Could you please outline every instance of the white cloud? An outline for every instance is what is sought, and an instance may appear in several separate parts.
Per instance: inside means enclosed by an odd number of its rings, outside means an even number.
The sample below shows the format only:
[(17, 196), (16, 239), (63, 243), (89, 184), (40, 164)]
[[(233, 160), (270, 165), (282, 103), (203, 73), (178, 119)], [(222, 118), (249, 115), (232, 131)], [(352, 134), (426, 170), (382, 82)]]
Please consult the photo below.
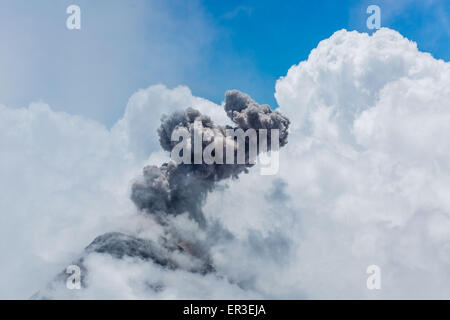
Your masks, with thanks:
[[(232, 264), (223, 259), (221, 267), (234, 276), (253, 279), (252, 289), (269, 297), (310, 298), (448, 298), (450, 294), (449, 261), (450, 190), (449, 151), (447, 144), (450, 109), (450, 65), (417, 50), (417, 46), (393, 30), (383, 29), (371, 36), (354, 32), (340, 31), (320, 43), (307, 60), (291, 68), (286, 76), (277, 82), (276, 95), (281, 111), (289, 116), (293, 125), (288, 146), (280, 154), (280, 174), (272, 180), (252, 174), (231, 185), (228, 191), (211, 196), (207, 207), (214, 216), (222, 220), (241, 240), (227, 247), (226, 254), (240, 255), (235, 260), (245, 263)], [(373, 292), (366, 289), (366, 267), (377, 263), (382, 269), (382, 290)], [(215, 210), (215, 201), (230, 205), (219, 211)], [(237, 221), (234, 213), (238, 208), (241, 213)], [(223, 247), (217, 254), (223, 256)]]
[(0, 298), (27, 298), (39, 289), (71, 261), (78, 257), (83, 248), (101, 233), (113, 230), (135, 215), (134, 207), (129, 198), (129, 189), (132, 179), (138, 175), (146, 162), (158, 163), (167, 158), (156, 145), (156, 132), (161, 114), (184, 109), (187, 103), (204, 111), (209, 107), (213, 112), (220, 107), (202, 99), (193, 97), (188, 88), (182, 87), (171, 89), (158, 85), (138, 92), (131, 97), (123, 118), (110, 131), (97, 122), (81, 117), (53, 111), (49, 106), (42, 103), (33, 103), (27, 108), (18, 109), (0, 106), (0, 195), (0, 249), (3, 255), (0, 265)]

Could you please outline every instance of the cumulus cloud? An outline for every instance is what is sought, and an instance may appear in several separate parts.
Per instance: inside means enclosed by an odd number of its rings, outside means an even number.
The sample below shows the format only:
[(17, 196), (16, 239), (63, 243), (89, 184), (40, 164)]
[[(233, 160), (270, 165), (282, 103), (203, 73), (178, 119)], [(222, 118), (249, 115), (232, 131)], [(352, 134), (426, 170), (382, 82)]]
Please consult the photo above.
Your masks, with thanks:
[[(286, 262), (280, 265), (275, 258), (271, 269), (266, 261), (262, 270), (264, 282), (255, 286), (271, 297), (275, 286), (279, 295), (316, 298), (392, 298), (449, 297), (450, 285), (446, 270), (448, 266), (448, 243), (449, 207), (448, 194), (449, 182), (447, 137), (450, 100), (450, 65), (418, 50), (416, 45), (393, 30), (383, 29), (371, 36), (355, 32), (339, 31), (330, 38), (321, 42), (311, 53), (308, 59), (291, 68), (286, 76), (277, 81), (276, 95), (281, 111), (289, 116), (293, 126), (286, 152), (280, 155), (280, 173), (272, 183), (273, 191), (255, 177), (258, 182), (241, 180), (242, 188), (251, 186), (254, 194), (264, 194), (268, 201), (242, 194), (237, 186), (233, 199), (243, 211), (253, 213), (244, 220), (248, 227), (236, 224), (228, 214), (217, 214), (240, 233), (246, 243), (255, 231), (263, 235), (261, 243), (276, 236), (284, 244)], [(383, 290), (374, 292), (366, 289), (365, 282), (367, 265), (378, 264), (383, 272)], [(256, 249), (247, 251), (249, 257), (260, 257)], [(278, 193), (280, 201), (273, 201), (272, 192)], [(233, 264), (236, 276), (243, 271)]]
[[(446, 142), (450, 112), (450, 64), (419, 51), (416, 45), (393, 30), (382, 29), (371, 35), (342, 30), (320, 43), (306, 61), (294, 66), (277, 82), (275, 95), (282, 111), (291, 121), (289, 143), (280, 153), (280, 172), (274, 176), (260, 176), (258, 167), (234, 181), (222, 182), (207, 198), (203, 210), (206, 220), (228, 232), (210, 247), (210, 257), (215, 273), (202, 274), (183, 269), (172, 270), (136, 257), (116, 257), (95, 252), (86, 256), (88, 288), (70, 292), (62, 286), (52, 288), (53, 297), (89, 298), (450, 298), (450, 197), (449, 151)], [(0, 109), (2, 134), (0, 145), (7, 155), (2, 161), (2, 191), (7, 200), (2, 202), (1, 233), (3, 249), (15, 264), (1, 264), (3, 272), (13, 276), (26, 275), (37, 264), (48, 265), (50, 258), (57, 262), (60, 269), (99, 233), (110, 231), (128, 231), (146, 239), (153, 239), (165, 232), (151, 219), (136, 213), (128, 199), (131, 179), (136, 176), (144, 163), (160, 164), (166, 156), (156, 151), (156, 129), (160, 119), (151, 117), (156, 113), (204, 105), (203, 113), (226, 117), (225, 112), (210, 102), (192, 96), (187, 88), (168, 89), (161, 86), (140, 91), (131, 98), (124, 117), (111, 131), (98, 124), (68, 115), (55, 113), (45, 106), (35, 105), (23, 110)], [(173, 224), (186, 233), (205, 239), (209, 236), (185, 214), (173, 217)], [(366, 267), (373, 264), (379, 265), (382, 273), (382, 289), (371, 291), (366, 288)], [(22, 260), (34, 263), (12, 271)], [(22, 281), (20, 289), (36, 288)]]
[(168, 157), (158, 151), (151, 142), (154, 136), (157, 141), (157, 130), (161, 114), (185, 108), (185, 102), (195, 104), (200, 109), (209, 109), (213, 117), (218, 106), (203, 99), (193, 97), (189, 89), (182, 87), (171, 89), (158, 85), (137, 92), (130, 99), (123, 117), (110, 131), (99, 123), (85, 118), (54, 111), (45, 103), (33, 103), (29, 107), (19, 109), (0, 106), (0, 170), (2, 199), (0, 203), (0, 247), (3, 254), (0, 270), (3, 275), (0, 280), (0, 298), (27, 298), (42, 287), (70, 261), (78, 257), (83, 248), (99, 234), (117, 229), (117, 224), (126, 229), (127, 222), (136, 214), (129, 196), (132, 179), (140, 173), (144, 164), (159, 163)]

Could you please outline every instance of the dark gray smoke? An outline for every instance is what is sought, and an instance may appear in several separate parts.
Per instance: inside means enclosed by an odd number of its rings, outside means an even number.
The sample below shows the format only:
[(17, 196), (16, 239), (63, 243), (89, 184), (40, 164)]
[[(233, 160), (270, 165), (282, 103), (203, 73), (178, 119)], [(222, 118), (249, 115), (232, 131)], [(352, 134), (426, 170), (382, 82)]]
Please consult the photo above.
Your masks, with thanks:
[[(289, 120), (279, 112), (271, 110), (268, 105), (259, 105), (246, 94), (236, 90), (227, 91), (224, 108), (228, 116), (237, 126), (233, 128), (228, 126), (221, 126), (214, 124), (210, 118), (194, 109), (189, 108), (183, 112), (176, 112), (169, 116), (164, 116), (158, 132), (162, 148), (167, 151), (171, 151), (178, 141), (171, 141), (172, 133), (176, 130), (187, 130), (192, 137), (191, 156), (191, 164), (164, 163), (161, 167), (151, 166), (144, 168), (142, 177), (133, 184), (131, 198), (139, 209), (162, 218), (166, 215), (177, 215), (185, 212), (189, 213), (190, 217), (204, 227), (206, 222), (201, 209), (206, 198), (208, 192), (213, 190), (216, 182), (230, 177), (237, 178), (240, 173), (247, 172), (247, 168), (252, 166), (248, 152), (248, 144), (245, 149), (245, 164), (218, 164), (194, 164), (194, 149), (193, 145), (194, 125), (196, 121), (201, 123), (203, 128), (213, 130), (216, 134), (208, 140), (203, 142), (203, 148), (219, 137), (226, 137), (226, 129), (253, 129), (258, 133), (260, 129), (268, 129), (268, 135), (267, 144), (270, 151), (271, 142), (270, 129), (279, 129), (279, 145), (284, 147), (287, 143)], [(225, 145), (222, 141), (224, 155), (226, 155)], [(236, 148), (234, 148), (233, 157), (236, 158)]]
[(279, 129), (280, 134), (279, 139), (279, 145), (282, 147), (287, 144), (288, 128), (290, 123), (289, 119), (277, 111), (272, 111), (269, 105), (259, 105), (252, 99), (248, 95), (237, 90), (231, 90), (226, 93), (226, 102), (224, 108), (229, 118), (240, 128), (245, 130), (252, 128), (256, 130), (263, 129)]

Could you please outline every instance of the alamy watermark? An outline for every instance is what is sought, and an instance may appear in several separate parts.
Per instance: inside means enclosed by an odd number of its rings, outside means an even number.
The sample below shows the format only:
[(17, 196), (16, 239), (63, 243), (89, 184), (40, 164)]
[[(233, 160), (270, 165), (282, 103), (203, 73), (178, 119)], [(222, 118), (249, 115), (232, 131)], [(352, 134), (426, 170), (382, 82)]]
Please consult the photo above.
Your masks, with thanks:
[(367, 278), (366, 285), (368, 290), (380, 290), (381, 288), (381, 268), (377, 265), (369, 265), (366, 270), (366, 273), (371, 275)]
[(71, 275), (67, 278), (66, 283), (66, 285), (67, 289), (72, 290), (77, 290), (81, 289), (81, 270), (79, 266), (75, 265), (71, 265), (66, 268), (66, 273)]
[[(245, 130), (241, 129), (227, 129), (223, 132), (216, 128), (204, 128), (201, 121), (194, 121), (193, 133), (184, 127), (173, 130), (170, 141), (178, 143), (171, 149), (171, 160), (178, 164), (202, 164), (211, 165), (215, 164), (236, 165), (253, 165), (259, 162), (261, 166), (260, 171), (261, 175), (275, 175), (279, 169), (279, 129), (249, 129)], [(270, 148), (268, 145), (270, 139)]]
[(381, 27), (381, 10), (379, 6), (375, 5), (369, 5), (366, 11), (367, 14), (371, 14), (368, 18), (366, 22), (366, 24), (367, 28), (371, 30), (376, 29), (380, 29)]
[(71, 5), (66, 9), (66, 13), (70, 15), (67, 19), (66, 21), (66, 25), (67, 29), (72, 30), (80, 30), (81, 28), (81, 10), (79, 6), (75, 5)]

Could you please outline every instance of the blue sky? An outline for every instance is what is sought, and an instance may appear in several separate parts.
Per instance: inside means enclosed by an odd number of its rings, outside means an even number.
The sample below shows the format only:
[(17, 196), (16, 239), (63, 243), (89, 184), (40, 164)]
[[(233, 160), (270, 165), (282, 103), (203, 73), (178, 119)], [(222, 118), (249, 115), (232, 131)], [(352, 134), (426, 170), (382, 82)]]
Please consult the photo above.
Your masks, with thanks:
[[(23, 107), (34, 101), (45, 101), (54, 109), (92, 118), (110, 126), (121, 116), (130, 95), (138, 89), (160, 82), (168, 86), (187, 85), (194, 94), (220, 103), (227, 89), (239, 89), (248, 93), (259, 102), (277, 106), (273, 96), (275, 81), (286, 73), (289, 67), (307, 58), (310, 51), (321, 41), (341, 29), (369, 32), (366, 27), (366, 9), (369, 4), (378, 4), (381, 9), (382, 26), (392, 28), (418, 43), (420, 49), (431, 53), (437, 58), (450, 61), (450, 29), (449, 24), (450, 2), (446, 0), (324, 1), (220, 0), (189, 1), (107, 0), (41, 0), (32, 2), (28, 0), (2, 0), (0, 7), (0, 36), (3, 46), (0, 55), (0, 103), (13, 107)], [(82, 30), (70, 31), (65, 28), (66, 8), (71, 4), (80, 5), (82, 13)]]

